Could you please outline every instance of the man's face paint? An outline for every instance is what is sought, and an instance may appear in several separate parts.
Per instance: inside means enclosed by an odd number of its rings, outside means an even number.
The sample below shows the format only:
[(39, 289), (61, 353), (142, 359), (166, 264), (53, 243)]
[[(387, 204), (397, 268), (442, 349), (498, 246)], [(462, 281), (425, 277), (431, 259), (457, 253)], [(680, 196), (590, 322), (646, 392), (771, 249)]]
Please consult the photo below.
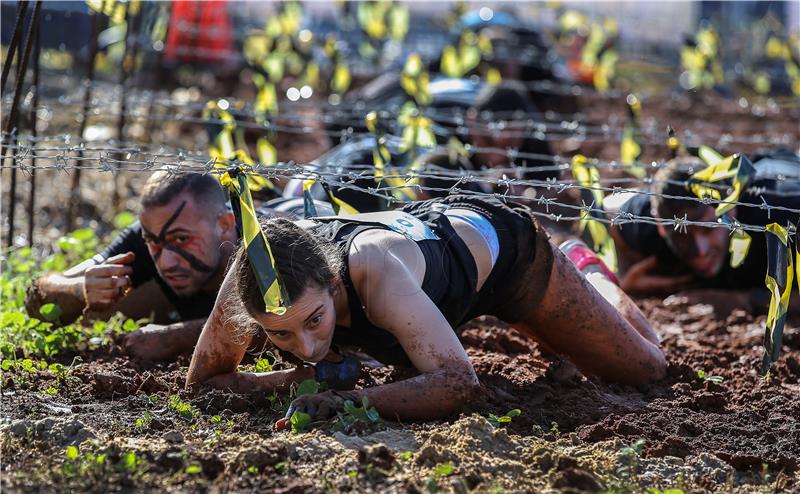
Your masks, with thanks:
[[(215, 252), (206, 252), (204, 240), (213, 239), (214, 235), (210, 232), (198, 232), (179, 227), (170, 230), (173, 224), (177, 221), (187, 204), (185, 199), (174, 211), (161, 228), (157, 235), (148, 230), (142, 221), (142, 231), (150, 253), (162, 278), (179, 295), (189, 295), (203, 288), (202, 286), (215, 271), (216, 267), (202, 260), (196, 255), (188, 251), (192, 249), (205, 257)], [(194, 227), (199, 228), (206, 222), (198, 222)], [(213, 251), (218, 252), (218, 244)], [(146, 213), (152, 215), (155, 213)]]

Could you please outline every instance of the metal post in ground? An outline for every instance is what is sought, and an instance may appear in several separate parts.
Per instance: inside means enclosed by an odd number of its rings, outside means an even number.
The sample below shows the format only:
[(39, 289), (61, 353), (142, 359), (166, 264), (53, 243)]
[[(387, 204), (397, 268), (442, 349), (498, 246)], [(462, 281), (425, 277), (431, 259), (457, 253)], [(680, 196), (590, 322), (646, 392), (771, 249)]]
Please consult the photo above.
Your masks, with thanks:
[(23, 26), (24, 20), (27, 12), (28, 2), (23, 0), (18, 1), (17, 16), (15, 22), (15, 28), (8, 49), (6, 59), (3, 65), (2, 72), (2, 79), (0, 82), (0, 93), (5, 93), (5, 87), (16, 52), (20, 37), (22, 36)]
[[(10, 135), (14, 130), (14, 146), (15, 148), (19, 132), (19, 106), (22, 90), (23, 83), (25, 78), (33, 44), (34, 27), (38, 25), (41, 12), (41, 0), (37, 0), (34, 9), (28, 29), (24, 48), (17, 66), (17, 79), (15, 82), (15, 90), (7, 122), (5, 127), (6, 135)], [(16, 187), (17, 181), (16, 156), (12, 160), (11, 178), (9, 194), (9, 200), (8, 231), (6, 241), (6, 245), (10, 247), (13, 243), (14, 229), (14, 224), (16, 209)], [(12, 156), (17, 154), (12, 152)]]
[[(33, 79), (32, 86), (33, 96), (29, 114), (29, 122), (33, 144), (35, 149), (37, 134), (38, 106), (40, 90), (39, 83), (41, 40), (41, 26), (36, 26), (34, 54), (33, 55)], [(33, 245), (35, 216), (36, 167), (36, 152), (34, 148), (31, 155), (30, 190), (28, 200), (28, 230), (27, 234), (29, 247)]]
[[(98, 39), (101, 21), (99, 12), (93, 11), (91, 15), (91, 31), (89, 55), (87, 60), (86, 73), (84, 81), (85, 90), (84, 94), (83, 107), (79, 128), (78, 135), (80, 142), (82, 142), (86, 127), (91, 103), (92, 87), (96, 57), (98, 50)], [(72, 178), (69, 203), (67, 208), (65, 222), (65, 229), (68, 231), (72, 230), (78, 205), (80, 201), (80, 186), (83, 151), (78, 151), (78, 158)]]

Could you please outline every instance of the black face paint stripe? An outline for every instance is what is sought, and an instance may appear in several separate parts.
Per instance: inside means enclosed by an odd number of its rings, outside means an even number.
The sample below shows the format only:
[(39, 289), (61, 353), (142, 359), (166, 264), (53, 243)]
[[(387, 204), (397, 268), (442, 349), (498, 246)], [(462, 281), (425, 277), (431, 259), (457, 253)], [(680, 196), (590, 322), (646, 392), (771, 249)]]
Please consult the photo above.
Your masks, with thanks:
[(173, 214), (167, 221), (162, 228), (157, 238), (158, 242), (164, 242), (166, 233), (169, 227), (179, 216), (186, 204), (186, 201), (183, 201)]
[[(192, 268), (198, 271), (205, 272), (212, 272), (213, 268), (203, 262), (191, 254), (192, 253), (187, 252), (179, 247), (169, 244), (165, 244), (163, 249), (168, 249), (176, 253), (185, 259), (190, 264)], [(156, 261), (160, 256), (163, 250), (156, 255)]]

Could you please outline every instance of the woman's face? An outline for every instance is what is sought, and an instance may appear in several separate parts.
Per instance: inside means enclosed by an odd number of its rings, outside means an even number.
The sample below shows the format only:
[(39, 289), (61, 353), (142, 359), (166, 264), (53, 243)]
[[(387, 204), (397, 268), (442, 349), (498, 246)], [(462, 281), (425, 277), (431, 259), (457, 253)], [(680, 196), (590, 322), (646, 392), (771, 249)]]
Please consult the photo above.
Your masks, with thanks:
[(263, 313), (256, 317), (258, 322), (265, 330), (272, 343), (280, 349), (291, 353), (303, 360), (309, 362), (317, 362), (321, 360), (328, 354), (333, 337), (336, 320), (334, 299), (328, 289), (312, 286), (305, 289), (302, 295), (296, 299), (283, 315), (279, 316), (271, 313)]

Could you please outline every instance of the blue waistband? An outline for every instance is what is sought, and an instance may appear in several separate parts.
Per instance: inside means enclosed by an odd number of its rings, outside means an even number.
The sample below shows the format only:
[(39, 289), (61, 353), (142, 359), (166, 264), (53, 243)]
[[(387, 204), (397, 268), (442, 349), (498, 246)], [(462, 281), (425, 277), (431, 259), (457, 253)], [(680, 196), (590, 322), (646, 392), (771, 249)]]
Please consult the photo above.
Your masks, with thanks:
[(489, 247), (492, 259), (492, 265), (493, 267), (500, 253), (500, 248), (499, 239), (496, 230), (487, 217), (479, 213), (465, 209), (456, 208), (448, 209), (444, 214), (449, 217), (460, 219), (468, 223), (477, 229)]

